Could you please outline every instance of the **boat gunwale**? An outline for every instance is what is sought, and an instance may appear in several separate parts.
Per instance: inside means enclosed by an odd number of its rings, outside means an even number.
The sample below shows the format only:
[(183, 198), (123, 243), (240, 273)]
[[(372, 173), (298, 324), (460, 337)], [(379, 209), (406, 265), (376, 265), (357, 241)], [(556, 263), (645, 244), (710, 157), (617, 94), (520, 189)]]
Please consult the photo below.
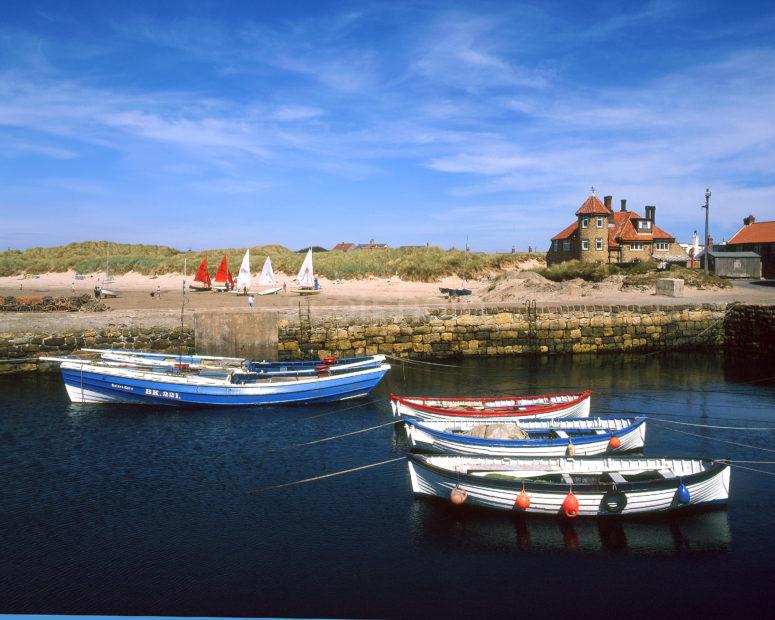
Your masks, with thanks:
[[(454, 417), (483, 418), (490, 418), (502, 416), (533, 416), (538, 414), (567, 409), (579, 405), (591, 397), (591, 389), (583, 392), (575, 392), (563, 394), (550, 394), (518, 397), (486, 398), (435, 398), (401, 397), (391, 393), (390, 397), (391, 401), (422, 412)], [(482, 410), (469, 410), (461, 408), (444, 408), (412, 403), (411, 398), (418, 398), (422, 400), (442, 400), (472, 402), (480, 402), (504, 400), (514, 400), (547, 397), (551, 398), (557, 396), (576, 396), (576, 398), (567, 402), (550, 405), (526, 405), (529, 409), (522, 411), (518, 411), (513, 408), (505, 407)]]
[[(612, 436), (621, 437), (637, 431), (646, 423), (647, 416), (642, 415), (632, 418), (608, 418), (612, 420), (633, 420), (630, 424), (620, 429), (603, 429), (607, 434), (585, 436), (574, 438), (536, 439), (491, 439), (474, 437), (463, 435), (457, 435), (444, 431), (438, 431), (428, 427), (423, 422), (404, 416), (404, 422), (434, 437), (463, 444), (496, 447), (531, 447), (558, 446), (570, 444), (579, 445), (585, 445), (600, 442), (609, 441)], [(573, 422), (575, 418), (568, 418), (562, 420)], [(578, 420), (589, 420), (589, 418), (578, 418)], [(579, 429), (583, 430), (595, 430), (593, 429)], [(546, 429), (552, 431), (551, 427)]]
[[(407, 459), (422, 469), (426, 469), (461, 484), (467, 482), (475, 486), (493, 487), (505, 490), (516, 491), (524, 490), (529, 491), (562, 492), (570, 488), (577, 494), (594, 494), (607, 491), (614, 488), (623, 492), (634, 491), (665, 490), (675, 488), (682, 482), (686, 485), (703, 482), (723, 473), (724, 469), (730, 466), (729, 462), (722, 459), (659, 457), (641, 457), (645, 459), (659, 459), (677, 461), (696, 461), (702, 463), (704, 470), (696, 473), (648, 481), (628, 481), (624, 482), (602, 481), (594, 483), (576, 482), (536, 482), (526, 478), (515, 478), (511, 480), (500, 478), (488, 478), (441, 467), (430, 462), (430, 458), (444, 458), (445, 454), (428, 456), (420, 454), (408, 453)], [(594, 456), (579, 456), (566, 459), (578, 461), (603, 461), (608, 457)], [(528, 457), (524, 458), (506, 458), (506, 461), (541, 460)], [(566, 457), (546, 457), (560, 460)], [(621, 460), (628, 457), (614, 457)]]

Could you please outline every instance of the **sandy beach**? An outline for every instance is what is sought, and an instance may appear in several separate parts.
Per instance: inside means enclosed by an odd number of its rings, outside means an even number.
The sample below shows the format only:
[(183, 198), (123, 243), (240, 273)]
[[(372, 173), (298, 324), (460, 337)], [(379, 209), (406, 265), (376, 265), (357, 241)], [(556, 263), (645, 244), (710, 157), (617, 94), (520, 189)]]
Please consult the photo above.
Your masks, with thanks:
[[(458, 288), (463, 284), (459, 278), (451, 277), (431, 283), (401, 281), (398, 277), (334, 281), (320, 278), (321, 294), (303, 298), (292, 292), (295, 287), (291, 275), (276, 273), (278, 284), (287, 283), (287, 292), (266, 296), (254, 295), (256, 308), (296, 308), (301, 300), (312, 307), (373, 306), (425, 306), (454, 304), (471, 305), (512, 305), (535, 299), (538, 304), (627, 304), (720, 303), (738, 300), (757, 303), (775, 303), (775, 287), (757, 285), (746, 282), (733, 282), (733, 288), (709, 290), (687, 289), (683, 298), (656, 296), (653, 291), (624, 288), (616, 280), (599, 283), (591, 283), (578, 280), (555, 284), (531, 272), (511, 271), (500, 280), (469, 281), (464, 284), (473, 291), (472, 296), (450, 301), (438, 291), (440, 287)], [(184, 274), (168, 274), (154, 277), (131, 272), (116, 277), (110, 288), (119, 292), (121, 297), (105, 300), (110, 307), (117, 310), (142, 309), (174, 309), (180, 307)], [(16, 276), (0, 277), (0, 295), (18, 295), (41, 296), (48, 295), (93, 294), (94, 287), (101, 283), (102, 273), (86, 274), (83, 279), (75, 279), (75, 272), (51, 273), (25, 279)], [(189, 291), (187, 309), (247, 307), (246, 297), (232, 293), (205, 291), (199, 292)], [(158, 290), (161, 296), (150, 295)], [(185, 281), (191, 283), (190, 275)]]

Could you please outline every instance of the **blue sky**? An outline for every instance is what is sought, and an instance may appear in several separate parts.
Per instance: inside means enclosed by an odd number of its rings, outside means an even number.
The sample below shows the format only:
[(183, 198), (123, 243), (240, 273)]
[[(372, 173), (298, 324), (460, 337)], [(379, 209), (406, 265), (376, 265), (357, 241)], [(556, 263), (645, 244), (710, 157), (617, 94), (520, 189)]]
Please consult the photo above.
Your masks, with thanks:
[(5, 0), (0, 13), (0, 246), (19, 248), (91, 239), (167, 244), (181, 249), (281, 243), (293, 248), (375, 238), (393, 245), (426, 243), (461, 247), (469, 234), (472, 249), (546, 248), (550, 237), (568, 224), (591, 186), (642, 213), (644, 204), (657, 204), (657, 223), (686, 242), (703, 224), (704, 187), (711, 187), (711, 231), (717, 240), (731, 236), (748, 213), (775, 220), (775, 5), (771, 2), (551, 2), (529, 3), (481, 2), (49, 2)]

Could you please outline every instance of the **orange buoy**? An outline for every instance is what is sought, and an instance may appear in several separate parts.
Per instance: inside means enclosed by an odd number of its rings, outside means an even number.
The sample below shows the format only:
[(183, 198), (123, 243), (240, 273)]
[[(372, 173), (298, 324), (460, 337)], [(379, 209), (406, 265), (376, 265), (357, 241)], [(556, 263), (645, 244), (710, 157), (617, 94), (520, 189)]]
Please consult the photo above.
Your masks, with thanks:
[(578, 516), (579, 507), (579, 503), (577, 498), (571, 490), (569, 492), (564, 500), (562, 505), (562, 509), (564, 513), (567, 518), (574, 518)]
[(608, 444), (611, 449), (617, 449), (621, 447), (621, 441), (617, 436), (613, 435), (612, 435), (609, 440)]
[(459, 505), (463, 504), (466, 500), (468, 494), (466, 490), (461, 487), (457, 486), (452, 489), (450, 495), (450, 499), (451, 503), (455, 505)]
[(515, 504), (519, 509), (523, 510), (527, 510), (530, 505), (530, 498), (526, 493), (523, 486), (522, 490), (519, 494), (516, 499)]
[(322, 360), (325, 364), (329, 365), (334, 364), (337, 360), (338, 359), (334, 356), (324, 356)]

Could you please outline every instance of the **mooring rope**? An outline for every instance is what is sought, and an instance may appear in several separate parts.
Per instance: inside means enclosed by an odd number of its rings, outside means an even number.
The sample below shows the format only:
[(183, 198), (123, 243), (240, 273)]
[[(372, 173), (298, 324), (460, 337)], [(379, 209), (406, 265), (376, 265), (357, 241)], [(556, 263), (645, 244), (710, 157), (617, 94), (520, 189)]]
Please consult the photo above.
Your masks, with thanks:
[(306, 420), (310, 420), (318, 418), (327, 416), (333, 414), (340, 413), (345, 411), (362, 407), (369, 405), (376, 405), (376, 403), (373, 401), (368, 400), (362, 403), (344, 408), (336, 409), (302, 419)]
[(248, 494), (256, 494), (267, 491), (282, 488), (303, 484), (323, 479), (360, 471), (371, 468), (403, 460), (407, 457), (404, 456), (395, 458), (358, 467), (300, 480), (251, 490), (246, 492)]
[(436, 362), (430, 362), (422, 360), (417, 360), (409, 358), (406, 358), (385, 354), (385, 357), (392, 360), (400, 362), (405, 362), (411, 364), (424, 365), (445, 367), (452, 368), (460, 368), (460, 365), (450, 364), (444, 364)]
[(759, 431), (775, 431), (775, 426), (767, 427), (741, 427), (717, 425), (683, 422), (672, 420), (667, 420), (653, 417), (647, 414), (646, 415), (647, 420), (654, 420), (666, 423), (687, 426), (707, 428), (717, 429), (736, 430)]
[(697, 437), (710, 441), (715, 441), (747, 448), (760, 450), (771, 453), (775, 453), (775, 449), (771, 449), (744, 443), (721, 439), (698, 434), (667, 427), (664, 429), (674, 432)]
[(293, 444), (279, 448), (268, 450), (268, 452), (274, 452), (283, 451), (288, 449), (312, 445), (325, 442), (344, 437), (350, 436), (385, 427), (402, 423), (402, 420), (395, 420), (390, 422), (342, 434), (323, 438), (297, 444)]
[(775, 476), (775, 472), (772, 472), (756, 468), (748, 467), (740, 465), (733, 461), (729, 462), (730, 466), (735, 467), (746, 470), (755, 472), (772, 476)]

